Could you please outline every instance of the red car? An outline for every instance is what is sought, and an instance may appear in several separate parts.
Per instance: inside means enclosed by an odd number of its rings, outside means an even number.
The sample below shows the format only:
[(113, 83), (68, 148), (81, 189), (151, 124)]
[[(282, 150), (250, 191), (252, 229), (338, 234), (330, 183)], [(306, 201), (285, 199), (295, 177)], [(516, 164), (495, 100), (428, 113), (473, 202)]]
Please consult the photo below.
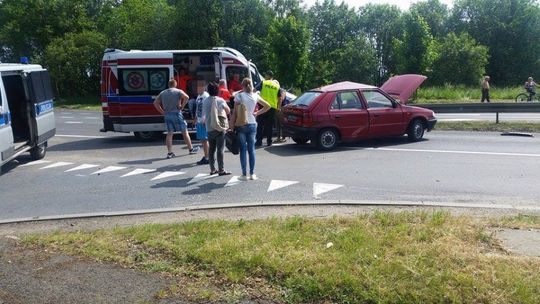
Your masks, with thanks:
[[(312, 90), (306, 92), (282, 109), (282, 115), (283, 131), (297, 143), (302, 144), (310, 141), (323, 150), (330, 150), (336, 147), (339, 142), (354, 141), (380, 137), (408, 135), (410, 141), (417, 141), (422, 139), (425, 131), (429, 131), (433, 129), (437, 121), (432, 110), (405, 105), (406, 101), (427, 77), (413, 74), (396, 76), (390, 79), (380, 88), (374, 86), (350, 82), (340, 82)], [(394, 97), (399, 98), (402, 102), (397, 101)]]

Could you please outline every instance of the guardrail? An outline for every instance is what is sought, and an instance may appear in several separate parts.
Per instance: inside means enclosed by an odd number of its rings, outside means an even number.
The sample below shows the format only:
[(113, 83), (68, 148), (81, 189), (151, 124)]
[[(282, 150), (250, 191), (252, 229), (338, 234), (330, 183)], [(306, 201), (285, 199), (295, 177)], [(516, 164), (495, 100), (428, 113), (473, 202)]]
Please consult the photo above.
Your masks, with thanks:
[(499, 113), (540, 113), (540, 103), (459, 103), (457, 104), (420, 104), (418, 105), (410, 104), (416, 106), (430, 109), (437, 113), (496, 113), (496, 123), (499, 123)]

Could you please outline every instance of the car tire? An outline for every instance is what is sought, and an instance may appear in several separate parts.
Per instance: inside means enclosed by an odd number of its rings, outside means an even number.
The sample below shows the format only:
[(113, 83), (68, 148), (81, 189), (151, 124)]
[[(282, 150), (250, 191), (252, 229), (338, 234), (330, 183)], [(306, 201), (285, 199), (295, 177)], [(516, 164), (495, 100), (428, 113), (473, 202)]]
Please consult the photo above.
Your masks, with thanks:
[(408, 139), (413, 142), (422, 140), (423, 137), (425, 132), (425, 126), (422, 120), (418, 119), (414, 119), (409, 126), (407, 134), (408, 134)]
[(338, 145), (339, 139), (339, 135), (336, 129), (324, 129), (319, 132), (317, 139), (317, 145), (319, 149), (327, 151), (334, 149)]
[(46, 154), (47, 142), (46, 142), (42, 144), (34, 147), (30, 150), (30, 155), (32, 160), (39, 160), (44, 158)]
[(292, 140), (297, 144), (302, 145), (306, 144), (309, 140), (309, 139), (294, 137), (292, 137)]
[(144, 141), (150, 141), (157, 140), (160, 136), (162, 133), (163, 132), (151, 131), (141, 131), (139, 132), (134, 132), (134, 136), (138, 139)]

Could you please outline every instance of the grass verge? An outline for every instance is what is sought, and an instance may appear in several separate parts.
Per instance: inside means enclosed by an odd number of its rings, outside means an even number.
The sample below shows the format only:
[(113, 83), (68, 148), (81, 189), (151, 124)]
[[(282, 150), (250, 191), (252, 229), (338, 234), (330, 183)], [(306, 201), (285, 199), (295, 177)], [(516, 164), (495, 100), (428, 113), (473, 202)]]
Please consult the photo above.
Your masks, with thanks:
[(80, 97), (64, 98), (60, 98), (55, 101), (55, 106), (59, 108), (72, 109), (90, 110), (99, 111), (101, 110), (101, 104), (98, 97), (94, 96), (90, 96), (86, 97)]
[[(481, 98), (481, 93), (480, 86), (476, 87), (471, 87), (448, 85), (443, 86), (429, 87), (421, 87), (417, 90), (415, 104), (430, 103), (456, 103), (479, 102)], [(490, 90), (490, 99), (495, 102), (513, 102), (518, 94), (526, 91), (521, 87), (492, 87)]]
[[(177, 276), (181, 282), (160, 294), (165, 297), (172, 293), (193, 301), (232, 301), (245, 298), (267, 299), (273, 302), (308, 303), (540, 303), (540, 259), (506, 255), (490, 232), (491, 222), (487, 219), (453, 216), (445, 212), (376, 212), (351, 218), (308, 219), (299, 217), (250, 221), (200, 221), (181, 224), (163, 225), (156, 224), (89, 232), (67, 233), (58, 232), (50, 235), (33, 235), (25, 238), (25, 244), (84, 256), (101, 261), (110, 261), (137, 268)], [(540, 219), (536, 217), (524, 220), (508, 218), (507, 223), (529, 225), (540, 225)]]
[(442, 130), (465, 131), (481, 131), (504, 132), (540, 132), (540, 123), (516, 122), (502, 122), (498, 123), (487, 121), (459, 121), (449, 122), (439, 121), (436, 125), (435, 130)]

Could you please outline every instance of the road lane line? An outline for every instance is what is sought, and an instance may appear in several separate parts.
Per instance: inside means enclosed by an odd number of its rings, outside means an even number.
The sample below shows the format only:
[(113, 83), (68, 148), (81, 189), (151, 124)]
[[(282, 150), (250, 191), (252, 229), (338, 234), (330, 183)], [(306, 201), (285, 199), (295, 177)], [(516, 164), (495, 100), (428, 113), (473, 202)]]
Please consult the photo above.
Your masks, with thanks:
[(79, 121), (67, 121), (63, 123), (67, 124), (83, 124), (83, 122)]
[(267, 190), (267, 192), (270, 192), (279, 189), (299, 183), (298, 181), (294, 181), (276, 180), (272, 180)]
[(372, 147), (374, 148), (365, 148), (368, 150), (380, 150), (384, 151), (405, 152), (410, 152), (433, 153), (457, 154), (481, 155), (504, 156), (532, 157), (540, 157), (540, 154), (516, 153), (494, 152), (490, 152), (468, 151), (446, 150), (432, 150), (410, 149), (388, 148), (378, 148)]

